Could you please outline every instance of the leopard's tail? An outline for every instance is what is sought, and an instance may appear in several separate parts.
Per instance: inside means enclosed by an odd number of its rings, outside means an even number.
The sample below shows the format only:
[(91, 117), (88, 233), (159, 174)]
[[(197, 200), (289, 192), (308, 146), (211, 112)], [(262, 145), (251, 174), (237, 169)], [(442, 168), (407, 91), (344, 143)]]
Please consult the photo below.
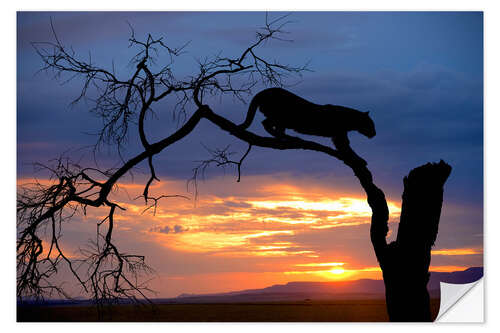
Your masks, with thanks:
[(260, 105), (260, 96), (258, 93), (257, 95), (253, 97), (249, 106), (246, 118), (244, 122), (240, 125), (238, 126), (244, 129), (248, 128), (251, 124), (256, 114), (257, 109)]

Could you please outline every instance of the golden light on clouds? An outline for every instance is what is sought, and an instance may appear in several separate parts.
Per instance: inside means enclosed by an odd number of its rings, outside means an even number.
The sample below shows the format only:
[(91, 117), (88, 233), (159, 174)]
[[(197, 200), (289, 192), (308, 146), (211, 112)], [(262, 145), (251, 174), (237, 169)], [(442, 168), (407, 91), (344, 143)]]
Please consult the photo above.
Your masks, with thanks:
[[(297, 194), (291, 198), (295, 200), (280, 200), (278, 201), (268, 200), (248, 201), (254, 208), (279, 209), (288, 208), (303, 211), (315, 211), (332, 212), (336, 215), (325, 217), (328, 219), (335, 219), (344, 218), (355, 216), (360, 216), (371, 217), (371, 210), (365, 198), (357, 198), (341, 197), (335, 200), (329, 199), (324, 199), (320, 201), (311, 201), (315, 199), (302, 196), (298, 196)], [(388, 203), (392, 215), (399, 215), (400, 211), (400, 207), (396, 204), (392, 202)]]
[[(267, 182), (262, 184), (255, 183), (251, 194), (225, 196), (214, 194), (201, 196), (195, 206), (188, 202), (176, 202), (175, 210), (164, 204), (158, 208), (156, 217), (151, 217), (157, 225), (149, 230), (162, 245), (179, 251), (206, 253), (225, 256), (256, 256), (279, 257), (300, 255), (310, 258), (318, 258), (317, 249), (299, 244), (294, 241), (295, 236), (307, 232), (321, 232), (321, 229), (356, 226), (370, 223), (371, 210), (365, 198), (348, 197), (329, 192), (327, 189), (310, 191), (306, 189), (284, 184), (271, 184)], [(391, 217), (397, 217), (401, 211), (395, 202), (389, 202)], [(175, 232), (175, 226), (181, 226), (188, 232)]]
[(294, 266), (305, 267), (321, 267), (328, 266), (326, 267), (337, 266), (342, 266), (346, 263), (338, 262), (333, 262), (331, 263), (313, 263), (301, 264), (297, 264)]
[(482, 250), (478, 249), (470, 248), (459, 248), (457, 249), (447, 249), (433, 250), (431, 251), (432, 255), (457, 256), (458, 255), (474, 255), (483, 254)]
[[(207, 185), (212, 189), (200, 194), (197, 201), (180, 198), (172, 198), (161, 201), (153, 215), (153, 210), (144, 211), (145, 206), (142, 200), (131, 201), (134, 192), (142, 189), (134, 184), (126, 184), (115, 191), (116, 200), (127, 210), (115, 219), (121, 223), (116, 228), (126, 231), (142, 233), (145, 237), (166, 248), (183, 253), (190, 253), (232, 258), (282, 258), (288, 260), (292, 258), (313, 260), (325, 257), (320, 246), (296, 241), (303, 234), (321, 235), (325, 229), (354, 227), (370, 224), (371, 210), (364, 197), (340, 195), (327, 188), (316, 185), (306, 186), (298, 186), (277, 182), (265, 177), (259, 177), (239, 186), (230, 183), (235, 189), (224, 189), (223, 193), (217, 192), (223, 188), (215, 181)], [(182, 181), (167, 181), (152, 186), (152, 193), (183, 193), (186, 185)], [(322, 266), (328, 269), (321, 275), (335, 279), (348, 277), (354, 274), (345, 268), (334, 270), (343, 263)], [(388, 201), (392, 218), (397, 218), (401, 210), (396, 203)], [(283, 267), (283, 271), (293, 271), (289, 268)]]
[[(219, 279), (223, 276), (242, 287), (226, 287), (233, 290), (243, 289), (253, 286), (265, 287), (277, 282), (298, 281), (333, 281), (382, 278), (381, 270), (377, 265), (369, 237), (371, 210), (361, 192), (351, 193), (304, 180), (293, 186), (295, 179), (286, 179), (267, 176), (246, 177), (242, 183), (217, 179), (207, 181), (200, 190), (198, 199), (170, 198), (161, 200), (154, 215), (153, 209), (145, 211), (148, 206), (141, 200), (131, 200), (142, 192), (143, 184), (123, 184), (113, 192), (114, 200), (126, 209), (115, 216), (116, 230), (123, 233), (115, 237), (128, 237), (129, 244), (134, 244), (137, 239), (154, 245), (155, 252), (151, 255), (161, 257), (158, 251), (164, 250), (171, 256), (190, 256), (185, 266), (191, 265), (192, 275), (179, 273), (168, 278), (181, 281), (184, 286), (190, 283), (195, 287), (207, 279), (199, 274), (210, 274), (214, 290), (220, 291)], [(162, 194), (186, 194), (186, 183), (181, 180), (162, 180), (161, 184), (156, 181), (150, 189), (152, 197)], [(481, 249), (471, 248), (433, 250), (432, 254), (443, 260), (450, 256), (469, 256), (482, 253)], [(88, 208), (86, 216), (81, 218), (90, 233), (95, 233), (95, 222), (103, 219), (107, 212), (101, 209)], [(399, 203), (389, 200), (390, 222), (399, 220), (400, 208)], [(208, 258), (224, 266), (225, 272), (218, 271), (216, 265), (200, 265), (195, 263), (197, 257)], [(467, 266), (432, 266), (430, 270), (442, 272), (464, 270)], [(230, 265), (245, 263), (231, 271)], [(203, 270), (213, 266), (215, 271), (208, 273)], [(258, 277), (259, 281), (252, 281), (251, 276)], [(203, 266), (198, 272), (194, 266)], [(82, 238), (79, 227), (77, 235)], [(76, 244), (70, 248), (79, 249)], [(195, 275), (199, 278), (195, 284)]]

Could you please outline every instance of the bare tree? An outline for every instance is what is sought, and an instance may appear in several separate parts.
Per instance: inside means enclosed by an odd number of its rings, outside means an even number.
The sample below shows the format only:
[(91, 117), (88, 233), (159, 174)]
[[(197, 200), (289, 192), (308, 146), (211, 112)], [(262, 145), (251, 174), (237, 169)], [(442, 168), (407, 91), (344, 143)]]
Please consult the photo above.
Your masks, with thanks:
[[(283, 27), (288, 23), (286, 15), (269, 21), (266, 14), (266, 23), (256, 34), (256, 39), (236, 57), (226, 57), (220, 54), (200, 60), (196, 74), (178, 79), (172, 71), (176, 58), (183, 56), (186, 45), (172, 48), (162, 39), (148, 35), (145, 40), (137, 39), (132, 29), (129, 43), (139, 51), (132, 59), (134, 70), (128, 77), (121, 77), (113, 68), (109, 70), (97, 66), (89, 59), (83, 60), (61, 42), (53, 29), (55, 41), (33, 44), (44, 64), (43, 69), (61, 80), (66, 74), (83, 79), (83, 88), (75, 103), (83, 99), (90, 99), (94, 105), (91, 111), (104, 121), (98, 133), (98, 144), (109, 144), (121, 148), (131, 130), (136, 130), (143, 150), (124, 162), (117, 169), (103, 170), (96, 167), (84, 167), (60, 157), (53, 166), (41, 166), (51, 174), (51, 184), (28, 184), (20, 188), (18, 193), (17, 286), (17, 296), (21, 299), (25, 297), (42, 297), (54, 293), (66, 295), (63, 287), (54, 283), (52, 278), (61, 265), (66, 265), (85, 292), (91, 294), (95, 302), (100, 306), (127, 298), (135, 300), (147, 298), (148, 286), (139, 281), (150, 271), (143, 256), (125, 253), (116, 246), (113, 235), (115, 213), (125, 209), (111, 199), (110, 194), (128, 172), (142, 162), (147, 162), (149, 173), (142, 194), (147, 209), (156, 207), (159, 200), (170, 196), (150, 197), (149, 191), (151, 184), (159, 180), (155, 171), (154, 157), (173, 144), (190, 134), (202, 119), (206, 119), (233, 136), (249, 144), (239, 161), (232, 161), (227, 149), (208, 149), (212, 156), (194, 169), (193, 181), (211, 163), (219, 166), (237, 165), (239, 181), (242, 162), (254, 146), (283, 150), (298, 149), (310, 150), (330, 155), (351, 168), (367, 195), (367, 199), (372, 210), (371, 239), (386, 282), (393, 277), (394, 257), (389, 253), (399, 253), (386, 240), (389, 212), (384, 194), (374, 183), (366, 162), (353, 152), (348, 143), (336, 142), (334, 148), (311, 141), (288, 135), (278, 138), (261, 136), (243, 129), (215, 112), (205, 101), (212, 96), (232, 96), (241, 100), (252, 94), (252, 89), (259, 83), (270, 86), (283, 86), (288, 78), (308, 70), (306, 66), (292, 66), (269, 60), (260, 55), (260, 49), (266, 42), (283, 38)], [(97, 223), (97, 232), (91, 248), (82, 252), (79, 260), (66, 256), (59, 243), (62, 228), (76, 213), (85, 214), (87, 207), (97, 207), (107, 210), (107, 216)], [(168, 96), (177, 96), (176, 111), (186, 119), (176, 131), (157, 141), (150, 141), (144, 120), (156, 104)], [(430, 255), (430, 247), (435, 239), (441, 206), (442, 188), (447, 176), (443, 170), (450, 168), (443, 163), (424, 167), (430, 185), (437, 194), (432, 197), (433, 210), (428, 215), (422, 214), (417, 217), (432, 220), (434, 235), (426, 240), (422, 251)], [(413, 210), (416, 195), (407, 194), (403, 202), (402, 225), (414, 225)], [(153, 66), (161, 52), (168, 55), (169, 62), (164, 67)], [(391, 315), (390, 288), (387, 288), (389, 312), (393, 321), (409, 319)], [(431, 318), (411, 317), (410, 320), (426, 320)], [(428, 263), (420, 268), (428, 274)], [(43, 240), (46, 230), (49, 230), (47, 242)], [(411, 173), (406, 183), (412, 183)], [(405, 193), (413, 193), (409, 186)], [(397, 245), (404, 242), (398, 238)]]

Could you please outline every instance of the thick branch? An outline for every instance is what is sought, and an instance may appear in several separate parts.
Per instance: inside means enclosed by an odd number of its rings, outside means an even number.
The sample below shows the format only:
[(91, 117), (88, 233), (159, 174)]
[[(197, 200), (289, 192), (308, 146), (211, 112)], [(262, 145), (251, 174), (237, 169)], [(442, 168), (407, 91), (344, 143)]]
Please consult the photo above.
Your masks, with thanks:
[(203, 109), (198, 109), (193, 115), (180, 129), (170, 136), (153, 144), (150, 145), (148, 149), (128, 161), (110, 177), (106, 183), (104, 184), (99, 196), (99, 200), (103, 201), (107, 197), (113, 186), (118, 180), (120, 178), (135, 166), (147, 158), (159, 153), (168, 146), (182, 139), (192, 131), (201, 119)]
[(257, 146), (282, 150), (297, 149), (312, 150), (325, 153), (338, 159), (342, 159), (342, 156), (340, 152), (329, 147), (313, 142), (290, 136), (284, 136), (283, 138), (267, 137), (263, 137), (243, 129), (225, 118), (218, 115), (208, 108), (204, 109), (203, 117), (207, 119), (228, 133), (252, 145)]

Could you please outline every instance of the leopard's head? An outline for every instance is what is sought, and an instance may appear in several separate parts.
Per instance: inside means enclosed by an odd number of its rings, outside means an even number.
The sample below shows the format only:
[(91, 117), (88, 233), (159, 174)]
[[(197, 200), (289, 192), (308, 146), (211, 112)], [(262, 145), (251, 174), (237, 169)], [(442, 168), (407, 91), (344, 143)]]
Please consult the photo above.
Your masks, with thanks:
[(374, 137), (376, 134), (375, 126), (373, 121), (369, 115), (369, 111), (367, 112), (361, 112), (361, 115), (358, 126), (357, 131), (362, 134), (370, 138)]

